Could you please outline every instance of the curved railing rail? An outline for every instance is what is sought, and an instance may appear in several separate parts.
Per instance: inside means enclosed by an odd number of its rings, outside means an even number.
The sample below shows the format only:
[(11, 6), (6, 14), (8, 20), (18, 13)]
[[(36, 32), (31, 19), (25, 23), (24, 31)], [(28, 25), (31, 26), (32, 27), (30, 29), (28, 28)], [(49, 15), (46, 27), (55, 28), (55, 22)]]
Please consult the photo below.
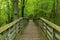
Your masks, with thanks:
[(27, 23), (27, 20), (22, 19), (24, 18), (20, 18), (4, 26), (0, 27), (0, 40), (14, 40), (14, 39), (18, 33), (20, 31), (21, 31), (23, 25)]
[(49, 39), (47, 40), (60, 40), (60, 26), (57, 25), (43, 18), (40, 18), (40, 20), (36, 20), (36, 21), (44, 33), (45, 35), (46, 33), (46, 37)]

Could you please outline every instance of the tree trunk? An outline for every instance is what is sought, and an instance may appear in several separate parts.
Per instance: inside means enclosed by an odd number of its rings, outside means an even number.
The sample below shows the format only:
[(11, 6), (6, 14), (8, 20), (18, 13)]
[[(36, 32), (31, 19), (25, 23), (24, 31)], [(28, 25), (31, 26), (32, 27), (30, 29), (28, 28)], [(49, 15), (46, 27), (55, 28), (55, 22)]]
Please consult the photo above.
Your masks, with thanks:
[(22, 2), (22, 17), (24, 17), (24, 12), (25, 4), (25, 0), (21, 0)]
[(14, 15), (14, 19), (17, 19), (18, 17), (18, 0), (13, 0), (13, 5)]
[(51, 12), (53, 13), (50, 14), (50, 18), (53, 18), (54, 19), (54, 23), (57, 24), (58, 12), (58, 0), (54, 0), (53, 6), (52, 7), (52, 11)]
[(55, 14), (56, 12), (55, 20), (55, 24), (58, 24), (58, 0), (55, 0), (56, 4), (55, 2), (56, 6), (55, 9), (56, 7), (55, 11), (56, 9)]

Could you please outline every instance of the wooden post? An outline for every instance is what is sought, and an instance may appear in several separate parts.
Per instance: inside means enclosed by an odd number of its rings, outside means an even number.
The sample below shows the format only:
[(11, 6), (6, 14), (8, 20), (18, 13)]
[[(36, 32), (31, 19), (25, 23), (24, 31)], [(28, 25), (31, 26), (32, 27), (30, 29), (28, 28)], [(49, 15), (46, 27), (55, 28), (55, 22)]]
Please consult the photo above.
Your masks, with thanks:
[(7, 39), (10, 40), (11, 40), (10, 37), (10, 27), (8, 30), (8, 34), (6, 35), (8, 35)]
[(52, 27), (53, 31), (52, 29), (52, 40), (55, 40), (55, 31)]

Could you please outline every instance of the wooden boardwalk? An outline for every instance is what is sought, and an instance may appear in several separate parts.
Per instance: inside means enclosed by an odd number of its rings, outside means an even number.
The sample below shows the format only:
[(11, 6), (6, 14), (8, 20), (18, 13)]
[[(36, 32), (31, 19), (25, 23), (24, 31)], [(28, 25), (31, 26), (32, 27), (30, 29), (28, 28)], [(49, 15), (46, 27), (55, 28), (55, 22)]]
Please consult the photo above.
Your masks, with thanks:
[(16, 40), (43, 40), (40, 38), (42, 38), (39, 31), (37, 27), (32, 20), (30, 20), (28, 25), (27, 26), (24, 30), (21, 36), (19, 34), (18, 37)]

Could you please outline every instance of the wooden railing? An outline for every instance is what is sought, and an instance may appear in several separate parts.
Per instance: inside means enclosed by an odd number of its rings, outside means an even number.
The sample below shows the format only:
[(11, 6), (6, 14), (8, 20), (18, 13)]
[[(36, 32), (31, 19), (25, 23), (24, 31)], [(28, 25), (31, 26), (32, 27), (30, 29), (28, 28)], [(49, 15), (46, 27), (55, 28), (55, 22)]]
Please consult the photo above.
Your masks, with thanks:
[(21, 18), (19, 19), (18, 19), (4, 26), (0, 27), (0, 40), (14, 40), (14, 39), (19, 32), (20, 32), (24, 25), (28, 23), (28, 21), (22, 18)]
[(46, 33), (47, 40), (60, 40), (60, 26), (57, 25), (43, 18), (40, 18), (40, 20), (36, 20), (36, 22), (40, 27), (44, 33), (45, 35)]

